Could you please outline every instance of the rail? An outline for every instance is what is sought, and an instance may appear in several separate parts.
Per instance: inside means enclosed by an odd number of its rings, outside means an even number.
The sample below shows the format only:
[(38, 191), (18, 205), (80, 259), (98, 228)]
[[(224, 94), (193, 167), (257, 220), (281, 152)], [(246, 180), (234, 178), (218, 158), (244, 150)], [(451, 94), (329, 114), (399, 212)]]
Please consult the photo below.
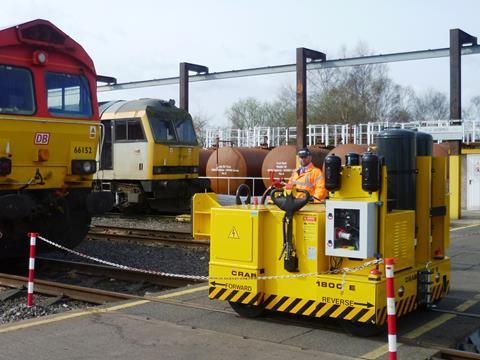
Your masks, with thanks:
[(137, 283), (146, 283), (158, 285), (170, 288), (178, 288), (199, 283), (198, 281), (189, 279), (175, 278), (153, 274), (147, 274), (129, 270), (127, 269), (122, 269), (104, 265), (76, 261), (72, 261), (61, 259), (57, 259), (45, 257), (38, 257), (37, 259), (41, 267), (46, 266), (61, 270), (63, 272), (75, 271), (77, 273), (81, 274), (99, 276)]
[[(43, 280), (35, 280), (35, 292), (58, 297), (63, 296), (76, 300), (84, 301), (96, 304), (101, 304), (123, 300), (134, 299), (138, 298), (137, 296), (126, 294), (107, 291), (78, 286)], [(0, 284), (4, 286), (17, 288), (24, 287), (28, 281), (28, 277), (0, 273)]]
[(208, 246), (210, 242), (202, 240), (194, 240), (190, 233), (184, 232), (156, 230), (151, 229), (129, 228), (112, 226), (94, 225), (89, 231), (86, 238), (93, 240), (100, 240), (111, 239), (117, 241), (134, 241), (162, 243), (167, 243), (185, 246)]

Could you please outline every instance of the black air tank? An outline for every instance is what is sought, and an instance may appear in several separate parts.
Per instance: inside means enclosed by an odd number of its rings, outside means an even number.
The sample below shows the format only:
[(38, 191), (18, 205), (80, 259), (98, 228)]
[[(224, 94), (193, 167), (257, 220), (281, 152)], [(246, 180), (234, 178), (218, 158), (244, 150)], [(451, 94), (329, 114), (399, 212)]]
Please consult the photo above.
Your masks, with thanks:
[(430, 134), (422, 132), (417, 132), (416, 135), (417, 152), (417, 156), (432, 156), (433, 152), (433, 138)]
[(362, 190), (370, 192), (374, 192), (379, 190), (381, 181), (380, 176), (380, 171), (379, 160), (377, 155), (370, 152), (365, 152), (362, 157), (362, 163), (361, 161), (362, 169)]
[(333, 154), (327, 156), (324, 161), (325, 171), (325, 186), (328, 191), (336, 191), (340, 189), (341, 185), (341, 158)]
[(393, 129), (381, 132), (377, 138), (377, 154), (379, 158), (383, 158), (387, 167), (388, 181), (387, 180), (388, 191), (389, 209), (415, 209), (416, 199), (416, 184), (415, 180), (416, 164), (416, 132), (402, 129)]

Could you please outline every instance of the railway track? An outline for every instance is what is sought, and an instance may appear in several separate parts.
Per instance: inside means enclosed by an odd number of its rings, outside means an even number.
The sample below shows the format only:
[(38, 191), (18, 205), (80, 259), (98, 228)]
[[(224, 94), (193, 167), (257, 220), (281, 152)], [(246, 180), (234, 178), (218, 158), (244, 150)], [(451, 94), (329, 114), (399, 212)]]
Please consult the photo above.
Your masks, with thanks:
[[(93, 276), (110, 279), (112, 278), (133, 283), (158, 285), (167, 288), (177, 288), (199, 283), (199, 281), (189, 279), (175, 278), (153, 274), (149, 274), (101, 265), (39, 257), (36, 259), (37, 265), (37, 270), (41, 274), (43, 268), (53, 269), (60, 274), (70, 273), (73, 272), (78, 275)], [(141, 296), (127, 293), (128, 292), (109, 291), (96, 288), (68, 284), (56, 281), (35, 279), (35, 293), (53, 296), (59, 298), (66, 297), (74, 300), (78, 300), (96, 304), (101, 304), (132, 299), (145, 299)], [(28, 281), (27, 277), (4, 273), (0, 273), (0, 285), (12, 288), (20, 291), (25, 288)]]
[(110, 266), (59, 259), (54, 259), (46, 257), (38, 257), (36, 260), (39, 268), (46, 267), (53, 268), (61, 273), (69, 272), (73, 271), (79, 274), (94, 276), (99, 276), (138, 283), (148, 283), (170, 288), (177, 288), (200, 283), (200, 281), (190, 279), (173, 277), (124, 269), (117, 268)]
[(194, 240), (189, 232), (167, 231), (144, 229), (129, 228), (113, 226), (94, 225), (90, 230), (86, 239), (97, 240), (131, 241), (145, 242), (153, 244), (157, 243), (178, 245), (183, 246), (189, 246), (204, 247), (209, 246), (209, 241), (205, 240)]
[[(66, 297), (95, 304), (101, 304), (118, 301), (138, 298), (138, 296), (114, 292), (78, 286), (56, 282), (43, 280), (35, 280), (35, 292), (56, 297)], [(0, 285), (17, 289), (21, 289), (25, 287), (28, 281), (27, 277), (20, 276), (2, 273), (0, 273)]]

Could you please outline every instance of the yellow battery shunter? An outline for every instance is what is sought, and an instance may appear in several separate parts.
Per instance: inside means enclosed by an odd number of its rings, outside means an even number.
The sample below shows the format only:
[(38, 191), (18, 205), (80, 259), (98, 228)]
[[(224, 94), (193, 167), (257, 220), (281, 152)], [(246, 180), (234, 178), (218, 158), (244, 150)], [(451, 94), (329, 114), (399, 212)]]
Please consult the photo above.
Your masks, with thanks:
[(384, 324), (387, 317), (384, 258), (395, 258), (395, 289), (397, 316), (403, 316), (421, 307), (431, 306), (448, 292), (450, 284), (450, 260), (445, 254), (449, 240), (448, 196), (445, 186), (447, 179), (446, 157), (432, 157), (432, 139), (431, 135), (405, 130), (395, 129), (382, 132), (377, 138), (376, 153), (347, 154), (346, 165), (342, 165), (339, 157), (330, 154), (325, 160), (325, 179), (329, 197), (324, 204), (310, 204), (306, 195), (291, 189), (274, 190), (270, 193), (273, 204), (245, 204), (221, 206), (213, 193), (196, 194), (193, 199), (193, 234), (195, 239), (210, 239), (209, 298), (229, 301), (233, 309), (242, 316), (255, 317), (268, 310), (321, 318), (337, 318), (350, 328), (377, 329)]

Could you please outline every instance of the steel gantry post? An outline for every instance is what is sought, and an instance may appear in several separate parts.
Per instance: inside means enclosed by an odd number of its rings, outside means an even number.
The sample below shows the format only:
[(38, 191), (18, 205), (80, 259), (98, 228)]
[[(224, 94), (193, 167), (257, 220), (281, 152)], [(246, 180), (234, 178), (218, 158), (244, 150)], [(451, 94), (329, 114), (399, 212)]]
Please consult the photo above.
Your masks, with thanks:
[[(463, 44), (470, 44), (473, 46), (477, 46), (477, 38), (459, 29), (451, 29), (450, 34), (450, 119), (453, 120), (461, 121), (462, 117), (461, 98), (461, 55)], [(451, 219), (459, 219), (461, 216), (461, 143), (457, 141), (450, 145), (449, 167), (450, 171), (449, 177), (450, 181), (450, 215)]]
[(193, 71), (199, 74), (203, 73), (207, 75), (209, 71), (208, 67), (200, 65), (190, 63), (182, 62), (180, 65), (180, 108), (188, 111), (189, 99), (189, 77), (188, 75), (189, 71)]
[(307, 81), (306, 77), (307, 65), (307, 59), (323, 61), (326, 61), (326, 54), (305, 48), (296, 48), (296, 77), (297, 81), (296, 98), (296, 125), (297, 149), (303, 148), (307, 146), (306, 137), (307, 111)]
[(477, 38), (468, 34), (460, 29), (451, 29), (450, 32), (450, 120), (459, 120), (462, 118), (461, 113), (461, 50), (463, 45), (466, 44), (477, 45)]

